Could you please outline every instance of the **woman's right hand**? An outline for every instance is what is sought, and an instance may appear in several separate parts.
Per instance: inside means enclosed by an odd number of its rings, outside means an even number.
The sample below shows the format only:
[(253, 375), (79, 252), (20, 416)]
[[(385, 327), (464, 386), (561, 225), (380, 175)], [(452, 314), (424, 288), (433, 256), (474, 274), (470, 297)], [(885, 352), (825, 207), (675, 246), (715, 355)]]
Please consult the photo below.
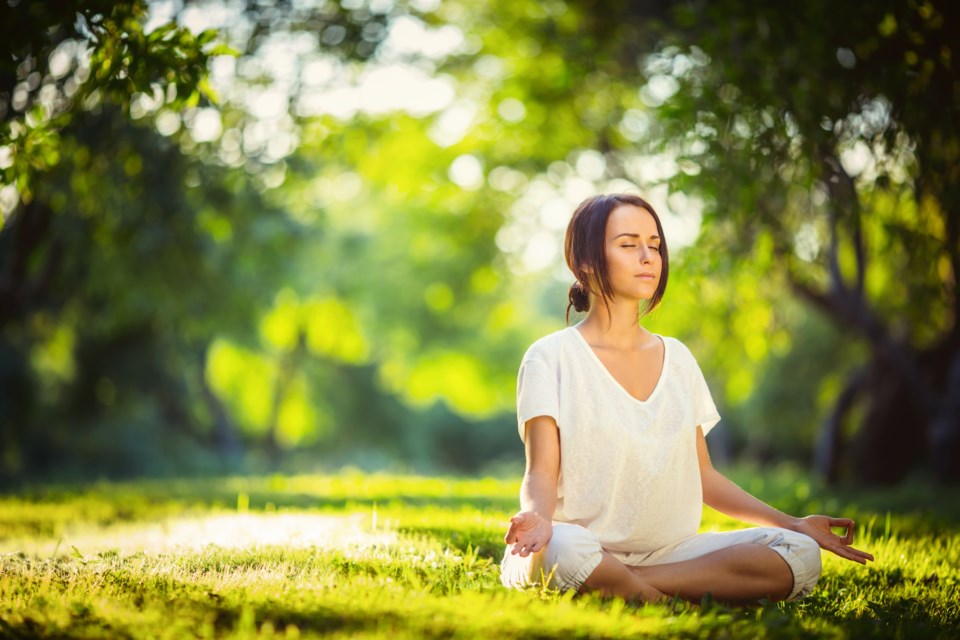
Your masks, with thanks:
[(532, 553), (542, 550), (552, 536), (552, 523), (534, 512), (530, 511), (521, 511), (510, 519), (510, 525), (505, 537), (505, 543), (514, 545), (510, 553), (524, 557)]

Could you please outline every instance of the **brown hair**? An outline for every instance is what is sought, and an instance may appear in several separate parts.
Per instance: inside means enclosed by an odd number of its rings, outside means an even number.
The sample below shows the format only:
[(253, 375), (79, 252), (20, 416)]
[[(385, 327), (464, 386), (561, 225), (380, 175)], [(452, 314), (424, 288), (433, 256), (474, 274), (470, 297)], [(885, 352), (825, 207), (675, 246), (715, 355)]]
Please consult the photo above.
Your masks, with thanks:
[(613, 290), (608, 277), (605, 249), (606, 228), (609, 217), (613, 210), (622, 205), (630, 205), (646, 209), (654, 218), (660, 239), (659, 250), (662, 263), (661, 277), (656, 290), (645, 306), (641, 315), (645, 315), (655, 309), (663, 298), (668, 280), (669, 266), (667, 245), (660, 218), (650, 204), (638, 196), (627, 194), (596, 195), (585, 200), (577, 207), (567, 228), (565, 240), (565, 260), (577, 280), (568, 291), (569, 302), (566, 313), (566, 319), (569, 324), (570, 306), (579, 312), (588, 311), (590, 307), (590, 294), (600, 297), (604, 304), (609, 307), (609, 302), (613, 297)]

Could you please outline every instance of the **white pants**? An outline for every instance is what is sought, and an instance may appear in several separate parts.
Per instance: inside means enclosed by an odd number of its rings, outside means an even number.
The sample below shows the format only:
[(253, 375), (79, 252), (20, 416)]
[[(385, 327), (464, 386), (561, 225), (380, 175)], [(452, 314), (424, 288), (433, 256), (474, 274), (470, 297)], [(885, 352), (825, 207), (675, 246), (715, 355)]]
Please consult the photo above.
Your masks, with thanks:
[[(761, 544), (769, 547), (781, 555), (792, 570), (794, 581), (788, 600), (802, 598), (813, 590), (821, 573), (820, 548), (814, 540), (806, 535), (779, 528), (765, 527), (732, 531), (695, 534), (650, 553), (627, 553), (607, 551), (628, 566), (656, 565), (692, 559), (717, 550), (740, 544)], [(548, 586), (562, 590), (578, 590), (600, 563), (603, 550), (597, 538), (587, 528), (567, 523), (554, 523), (552, 537), (544, 549), (525, 558), (510, 553), (512, 545), (508, 545), (501, 566), (501, 583), (510, 588), (520, 588), (547, 582)]]

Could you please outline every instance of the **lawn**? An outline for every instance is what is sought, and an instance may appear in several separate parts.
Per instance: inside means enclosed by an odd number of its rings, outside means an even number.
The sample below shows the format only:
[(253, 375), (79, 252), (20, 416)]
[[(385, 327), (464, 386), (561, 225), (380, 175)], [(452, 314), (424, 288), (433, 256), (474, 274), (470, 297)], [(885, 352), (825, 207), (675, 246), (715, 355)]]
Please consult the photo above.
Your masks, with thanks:
[[(827, 492), (788, 467), (765, 475), (745, 469), (731, 474), (739, 483), (780, 508), (796, 513), (825, 512), (854, 516), (860, 524), (857, 545), (874, 553), (878, 561), (866, 568), (824, 553), (824, 576), (814, 594), (803, 601), (734, 608), (707, 601), (696, 605), (681, 602), (642, 606), (544, 591), (508, 592), (499, 585), (498, 568), (505, 522), (515, 510), (518, 480), (442, 478), (344, 472), (336, 475), (280, 476), (94, 484), (82, 487), (41, 487), (0, 497), (0, 638), (170, 638), (193, 637), (539, 638), (660, 636), (675, 637), (845, 637), (956, 638), (960, 622), (960, 490), (932, 489), (919, 483), (893, 491)], [(735, 529), (736, 523), (708, 510), (702, 523), (705, 530)]]

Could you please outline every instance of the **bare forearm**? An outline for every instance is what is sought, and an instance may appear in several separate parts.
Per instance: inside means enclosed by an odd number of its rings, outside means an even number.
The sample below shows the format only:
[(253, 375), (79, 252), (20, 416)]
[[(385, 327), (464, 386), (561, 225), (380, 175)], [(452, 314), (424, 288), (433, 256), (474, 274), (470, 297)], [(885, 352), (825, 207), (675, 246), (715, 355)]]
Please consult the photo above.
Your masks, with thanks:
[(521, 511), (531, 511), (539, 515), (549, 522), (552, 518), (556, 507), (557, 487), (556, 479), (551, 478), (549, 474), (535, 471), (527, 471), (522, 482), (520, 494)]
[(703, 477), (703, 487), (704, 503), (712, 508), (738, 520), (762, 526), (773, 526), (782, 528), (793, 529), (797, 524), (799, 519), (779, 511), (751, 495), (716, 470), (712, 470)]

